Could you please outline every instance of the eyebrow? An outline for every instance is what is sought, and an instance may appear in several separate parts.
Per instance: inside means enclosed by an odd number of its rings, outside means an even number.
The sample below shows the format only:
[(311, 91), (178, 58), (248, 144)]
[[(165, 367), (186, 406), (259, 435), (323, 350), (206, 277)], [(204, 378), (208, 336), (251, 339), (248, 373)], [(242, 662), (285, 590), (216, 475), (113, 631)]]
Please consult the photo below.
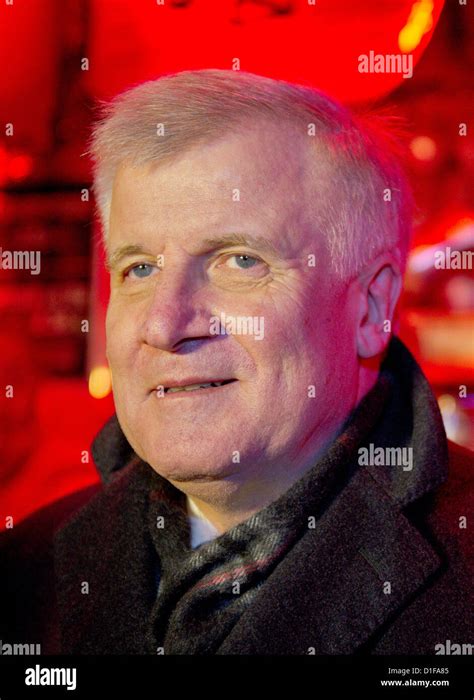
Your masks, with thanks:
[[(281, 255), (280, 251), (267, 239), (261, 236), (244, 235), (237, 233), (233, 233), (217, 237), (204, 239), (202, 243), (205, 248), (205, 252), (208, 252), (232, 246), (240, 246), (252, 247), (271, 254), (277, 256)], [(137, 244), (129, 244), (118, 248), (109, 255), (107, 255), (105, 265), (109, 271), (115, 268), (124, 258), (136, 255), (147, 255), (151, 257), (155, 257), (142, 246)]]
[(271, 241), (261, 236), (255, 236), (236, 233), (232, 233), (226, 235), (214, 238), (206, 238), (203, 242), (208, 250), (218, 250), (225, 247), (242, 245), (240, 246), (252, 247), (279, 257), (281, 253)]
[(131, 244), (122, 246), (117, 249), (111, 254), (106, 256), (106, 260), (105, 265), (109, 271), (115, 268), (122, 259), (135, 255), (150, 255), (143, 246), (135, 244)]

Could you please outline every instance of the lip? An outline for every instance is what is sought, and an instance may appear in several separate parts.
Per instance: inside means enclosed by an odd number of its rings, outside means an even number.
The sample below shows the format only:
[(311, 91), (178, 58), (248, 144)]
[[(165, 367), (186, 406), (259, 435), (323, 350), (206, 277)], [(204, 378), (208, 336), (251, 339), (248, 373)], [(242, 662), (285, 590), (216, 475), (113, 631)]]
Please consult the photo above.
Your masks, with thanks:
[[(190, 385), (217, 382), (227, 381), (237, 379), (234, 377), (206, 378), (195, 376), (189, 377), (178, 380), (172, 379), (165, 379), (159, 382), (156, 386), (162, 386), (166, 388), (182, 387)], [(155, 387), (153, 390), (157, 389)]]
[[(237, 379), (233, 378), (233, 381), (231, 381), (226, 384), (219, 387), (209, 387), (191, 391), (185, 391), (166, 393), (158, 397), (160, 401), (167, 400), (173, 400), (188, 397), (195, 397), (199, 394), (201, 396), (207, 396), (212, 393), (216, 394), (225, 390), (237, 382)], [(185, 382), (181, 384), (176, 384), (173, 386), (185, 386), (189, 384), (206, 383), (213, 381), (226, 381), (224, 380), (209, 380), (203, 381), (197, 380), (199, 381)], [(156, 394), (156, 389), (152, 392)]]

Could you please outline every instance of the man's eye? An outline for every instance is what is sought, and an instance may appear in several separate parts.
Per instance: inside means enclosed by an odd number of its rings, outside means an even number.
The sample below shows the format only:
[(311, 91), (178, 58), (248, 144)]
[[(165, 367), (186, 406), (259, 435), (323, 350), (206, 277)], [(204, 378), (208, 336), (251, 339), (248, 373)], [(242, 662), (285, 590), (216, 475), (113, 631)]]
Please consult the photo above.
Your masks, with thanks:
[(228, 257), (226, 261), (226, 264), (234, 259), (236, 261), (234, 265), (227, 265), (232, 269), (238, 269), (242, 270), (249, 269), (253, 267), (257, 264), (262, 262), (260, 259), (255, 257), (244, 254), (235, 254)]
[(142, 279), (151, 276), (153, 272), (156, 268), (156, 266), (151, 264), (145, 263), (140, 263), (128, 269), (124, 274), (125, 278), (137, 279)]

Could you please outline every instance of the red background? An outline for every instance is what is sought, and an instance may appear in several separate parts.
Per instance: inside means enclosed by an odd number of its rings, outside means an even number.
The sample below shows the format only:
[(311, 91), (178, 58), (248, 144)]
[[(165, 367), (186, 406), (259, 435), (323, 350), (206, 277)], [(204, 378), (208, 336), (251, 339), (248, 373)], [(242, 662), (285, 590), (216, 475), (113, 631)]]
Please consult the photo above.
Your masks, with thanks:
[[(438, 395), (449, 437), (474, 449), (472, 380), (474, 284), (471, 270), (433, 270), (432, 251), (447, 244), (471, 251), (474, 243), (472, 109), (470, 82), (473, 65), (473, 10), (456, 2), (369, 0), (362, 2), (318, 0), (314, 6), (303, 0), (219, 0), (170, 0), (161, 6), (154, 0), (18, 0), (0, 6), (0, 246), (5, 250), (40, 250), (42, 263), (41, 275), (33, 276), (24, 270), (0, 270), (0, 435), (2, 454), (0, 473), (0, 529), (9, 515), (19, 520), (38, 507), (98, 479), (89, 451), (93, 436), (113, 410), (112, 395), (97, 400), (87, 390), (91, 370), (105, 363), (103, 322), (107, 298), (107, 280), (101, 264), (100, 232), (94, 221), (93, 202), (82, 195), (91, 185), (90, 164), (84, 154), (97, 99), (107, 99), (130, 85), (176, 70), (205, 67), (230, 68), (238, 57), (241, 69), (320, 87), (357, 109), (384, 108), (406, 120), (408, 153), (405, 164), (415, 192), (417, 204), (415, 234), (401, 310), (401, 334), (421, 362)], [(396, 74), (363, 74), (358, 71), (358, 56), (370, 52), (390, 54), (401, 53), (400, 34), (404, 27), (413, 38), (414, 77), (407, 80)], [(459, 134), (460, 123), (468, 124), (466, 137)], [(6, 397), (8, 386), (14, 387), (14, 397)], [(83, 332), (82, 321), (89, 321), (89, 332)]]

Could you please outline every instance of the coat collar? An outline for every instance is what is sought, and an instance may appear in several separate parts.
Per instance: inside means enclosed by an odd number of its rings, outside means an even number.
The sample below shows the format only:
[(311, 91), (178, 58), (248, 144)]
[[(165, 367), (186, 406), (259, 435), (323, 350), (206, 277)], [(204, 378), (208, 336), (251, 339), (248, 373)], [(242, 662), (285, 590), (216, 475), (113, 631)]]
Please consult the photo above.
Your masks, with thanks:
[[(414, 468), (410, 471), (376, 466), (357, 468), (349, 482), (273, 571), (256, 597), (218, 650), (218, 654), (350, 654), (360, 648), (421, 589), (442, 564), (436, 552), (404, 514), (404, 508), (438, 486), (446, 479), (447, 457), (446, 438), (434, 396), (414, 359), (399, 340), (393, 340), (382, 370), (390, 379), (393, 392), (380, 420), (366, 442), (379, 446), (413, 447)], [(55, 547), (58, 598), (64, 650), (68, 653), (143, 653), (146, 626), (156, 595), (155, 559), (143, 519), (151, 469), (134, 455), (114, 417), (97, 438), (92, 450), (106, 487), (56, 536)]]

